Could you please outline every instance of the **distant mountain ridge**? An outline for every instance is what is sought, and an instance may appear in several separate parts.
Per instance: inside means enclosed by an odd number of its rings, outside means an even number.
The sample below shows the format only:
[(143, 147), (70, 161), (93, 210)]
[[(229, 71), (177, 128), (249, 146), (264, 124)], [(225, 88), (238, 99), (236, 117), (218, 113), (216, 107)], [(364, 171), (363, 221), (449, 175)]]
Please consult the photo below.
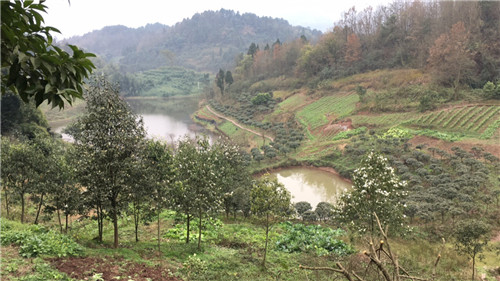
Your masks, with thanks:
[(74, 36), (61, 42), (74, 44), (97, 54), (106, 60), (118, 64), (123, 71), (134, 72), (176, 65), (200, 71), (207, 71), (214, 72), (221, 68), (234, 68), (235, 57), (240, 53), (245, 53), (252, 41), (263, 48), (266, 43), (272, 44), (278, 39), (282, 42), (293, 40), (303, 35), (310, 40), (316, 41), (322, 33), (320, 31), (298, 26), (292, 26), (286, 20), (267, 17), (260, 17), (254, 14), (248, 13), (241, 14), (230, 10), (222, 9), (218, 11), (207, 11), (195, 14), (192, 18), (186, 19), (172, 26), (157, 23), (138, 28), (129, 28), (121, 25), (104, 27), (100, 30), (93, 31), (82, 36)]

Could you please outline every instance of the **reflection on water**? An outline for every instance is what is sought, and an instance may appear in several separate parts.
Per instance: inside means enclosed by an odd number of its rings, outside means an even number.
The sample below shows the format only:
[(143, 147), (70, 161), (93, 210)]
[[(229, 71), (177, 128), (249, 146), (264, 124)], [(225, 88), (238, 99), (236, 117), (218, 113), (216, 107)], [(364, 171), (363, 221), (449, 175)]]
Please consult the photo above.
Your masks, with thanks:
[(164, 139), (170, 141), (175, 141), (184, 136), (188, 135), (193, 138), (198, 130), (196, 124), (189, 124), (173, 117), (165, 114), (141, 114), (143, 118), (144, 124), (147, 134), (148, 138), (155, 138)]
[[(169, 142), (178, 140), (184, 136), (195, 137), (195, 135), (200, 135), (204, 132), (204, 128), (192, 121), (190, 115), (196, 111), (198, 107), (198, 98), (186, 97), (187, 98), (164, 99), (146, 99), (142, 100), (136, 99), (127, 101), (133, 111), (142, 117), (148, 138), (155, 138), (165, 140)], [(62, 131), (68, 124), (64, 123), (53, 129), (56, 132), (62, 135), (63, 140), (72, 142), (73, 138), (67, 134), (63, 134)]]
[(185, 98), (168, 99), (142, 100), (129, 100), (128, 102), (132, 109), (138, 114), (142, 116), (147, 134), (148, 138), (157, 138), (166, 140), (170, 142), (175, 141), (187, 135), (193, 137), (196, 135), (201, 135), (204, 130), (203, 127), (193, 122), (190, 115), (196, 111), (198, 107), (198, 98), (185, 97)]
[(345, 189), (351, 189), (351, 184), (335, 174), (316, 169), (297, 167), (295, 168), (289, 168), (272, 173), (272, 176), (276, 177), (280, 183), (284, 184), (285, 188), (292, 194), (292, 202), (307, 201), (315, 208), (318, 203), (324, 201), (335, 204), (336, 200)]

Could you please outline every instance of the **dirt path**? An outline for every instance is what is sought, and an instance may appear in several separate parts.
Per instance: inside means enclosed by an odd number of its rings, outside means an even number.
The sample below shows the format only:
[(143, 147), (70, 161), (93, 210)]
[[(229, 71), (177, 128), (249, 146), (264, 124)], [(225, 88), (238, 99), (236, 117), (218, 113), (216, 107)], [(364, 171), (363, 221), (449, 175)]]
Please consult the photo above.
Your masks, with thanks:
[(222, 115), (217, 113), (213, 110), (207, 105), (206, 108), (213, 114), (222, 119), (224, 119), (230, 122), (236, 126), (242, 129), (254, 134), (258, 136), (263, 136), (273, 142), (274, 140), (273, 138), (267, 135), (263, 135), (263, 134), (251, 129), (245, 127), (241, 125), (235, 121), (226, 117)]

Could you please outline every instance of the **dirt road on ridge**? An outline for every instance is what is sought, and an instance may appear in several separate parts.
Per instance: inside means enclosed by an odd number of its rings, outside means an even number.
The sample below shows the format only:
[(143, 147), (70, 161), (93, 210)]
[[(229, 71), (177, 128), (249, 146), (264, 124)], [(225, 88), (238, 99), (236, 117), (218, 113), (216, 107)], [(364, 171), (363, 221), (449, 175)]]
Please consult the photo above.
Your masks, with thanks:
[(273, 138), (267, 135), (263, 135), (263, 134), (251, 129), (245, 127), (241, 125), (235, 121), (226, 117), (222, 115), (217, 113), (213, 110), (207, 105), (206, 106), (207, 110), (208, 110), (213, 114), (222, 119), (224, 119), (230, 122), (239, 128), (240, 128), (254, 134), (259, 136), (263, 136), (273, 142), (274, 140)]

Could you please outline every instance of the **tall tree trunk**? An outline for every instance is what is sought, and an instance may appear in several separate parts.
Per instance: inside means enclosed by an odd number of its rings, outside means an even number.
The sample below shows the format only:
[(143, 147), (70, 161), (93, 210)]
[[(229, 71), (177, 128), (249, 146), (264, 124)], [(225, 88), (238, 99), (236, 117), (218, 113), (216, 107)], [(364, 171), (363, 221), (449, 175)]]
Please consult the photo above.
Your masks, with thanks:
[(98, 242), (102, 243), (103, 241), (103, 216), (102, 209), (100, 203), (97, 203), (96, 206), (97, 217), (98, 225)]
[(190, 218), (191, 218), (190, 214), (187, 214), (187, 231), (186, 240), (186, 244), (189, 243), (190, 227)]
[(6, 187), (4, 187), (5, 200), (3, 201), (5, 201), (7, 216), (7, 218), (10, 218), (9, 210), (8, 195), (8, 191)]
[(42, 204), (43, 206), (43, 201), (44, 193), (42, 193), (40, 197), (40, 201), (38, 207), (36, 217), (34, 223), (34, 224), (38, 224), (39, 215), (41, 210)]
[(199, 226), (198, 224), (199, 229), (198, 244), (198, 250), (201, 250), (201, 243), (202, 227), (202, 218), (203, 214), (201, 208), (199, 211)]
[(60, 233), (63, 233), (63, 229), (61, 220), (60, 211), (58, 208), (57, 211), (58, 221), (60, 229)]
[(21, 223), (24, 223), (25, 207), (25, 202), (24, 193), (21, 193), (21, 206), (22, 204), (21, 208), (22, 206), (21, 217)]
[(69, 214), (65, 212), (65, 233), (68, 233), (68, 224)]
[(161, 251), (161, 247), (160, 249), (161, 244), (160, 229), (160, 208), (158, 208), (158, 212), (157, 227), (157, 232), (158, 248), (158, 252), (160, 255)]
[(113, 210), (112, 213), (112, 217), (114, 232), (114, 247), (115, 249), (118, 248), (118, 222), (116, 200), (113, 200), (112, 205)]
[(135, 204), (134, 202), (133, 207), (134, 220), (135, 232), (135, 241), (137, 242), (139, 241), (138, 237), (138, 233), (139, 217), (139, 213), (136, 202)]
[(475, 280), (475, 259), (476, 253), (474, 253), (473, 256), (473, 260), (472, 275), (472, 279), (470, 280)]
[(266, 232), (265, 249), (264, 254), (263, 261), (262, 265), (265, 266), (266, 262), (267, 251), (268, 243), (269, 224), (269, 214), (267, 214), (266, 217)]

